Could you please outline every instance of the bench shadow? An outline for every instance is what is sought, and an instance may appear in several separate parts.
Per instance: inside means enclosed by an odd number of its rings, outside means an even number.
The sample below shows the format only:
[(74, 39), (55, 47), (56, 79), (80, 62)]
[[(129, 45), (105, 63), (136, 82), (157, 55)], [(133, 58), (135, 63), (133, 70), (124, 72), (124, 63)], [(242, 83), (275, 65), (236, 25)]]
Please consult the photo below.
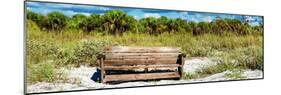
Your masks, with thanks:
[(94, 82), (99, 82), (101, 79), (101, 71), (98, 67), (97, 70), (97, 71), (93, 73), (93, 74), (91, 78), (91, 80), (96, 81)]

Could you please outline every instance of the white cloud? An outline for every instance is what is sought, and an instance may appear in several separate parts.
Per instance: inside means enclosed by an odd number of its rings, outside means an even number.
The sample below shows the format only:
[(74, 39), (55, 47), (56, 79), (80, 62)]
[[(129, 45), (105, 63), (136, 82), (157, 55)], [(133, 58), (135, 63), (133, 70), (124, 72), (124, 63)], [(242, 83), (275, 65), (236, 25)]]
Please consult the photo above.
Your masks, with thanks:
[(97, 6), (99, 7), (95, 7), (101, 10), (108, 11), (106, 10), (110, 10), (112, 9), (107, 7), (103, 7)]
[(157, 18), (161, 17), (160, 14), (156, 13), (146, 13), (145, 12), (144, 17), (153, 17)]
[(184, 15), (188, 15), (188, 12), (180, 12), (180, 14)]
[(59, 11), (61, 12), (68, 16), (72, 16), (76, 14), (82, 14), (86, 16), (88, 16), (92, 14), (90, 13), (82, 12), (68, 11)]
[(188, 19), (188, 12), (179, 12), (179, 18), (184, 19), (184, 20)]
[(136, 15), (132, 17), (135, 17), (133, 18), (139, 20), (140, 18), (140, 17)]
[(66, 4), (49, 4), (46, 6), (54, 8), (71, 8), (76, 5)]
[(249, 16), (245, 16), (245, 18), (247, 21), (251, 21), (255, 20), (253, 17)]
[(37, 7), (42, 5), (38, 4), (40, 3), (32, 2), (27, 2), (27, 4), (33, 6), (37, 6)]
[(203, 21), (210, 22), (212, 21), (212, 17), (208, 16), (205, 16), (203, 20)]
[(191, 17), (190, 21), (199, 22), (199, 20), (194, 17)]

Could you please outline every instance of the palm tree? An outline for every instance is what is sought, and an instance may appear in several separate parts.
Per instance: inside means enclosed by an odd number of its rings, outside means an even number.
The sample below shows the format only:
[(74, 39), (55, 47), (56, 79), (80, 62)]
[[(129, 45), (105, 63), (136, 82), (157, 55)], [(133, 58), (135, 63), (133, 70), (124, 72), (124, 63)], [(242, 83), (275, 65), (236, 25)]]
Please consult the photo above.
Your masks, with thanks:
[(76, 14), (72, 16), (71, 20), (68, 21), (68, 28), (77, 29), (83, 28), (81, 26), (83, 22), (87, 19), (87, 16), (86, 16), (82, 14)]
[(144, 28), (145, 26), (145, 31), (149, 33), (150, 34), (156, 34), (157, 28), (157, 18), (153, 17), (146, 17), (148, 18), (144, 18), (140, 20), (140, 24), (141, 23)]
[(49, 13), (48, 13), (46, 17), (45, 18), (46, 21), (42, 21), (46, 23), (44, 25), (46, 29), (51, 30), (60, 30), (64, 28), (65, 28), (65, 27), (67, 24), (68, 17), (61, 13), (62, 12), (55, 12), (57, 11)]
[(124, 12), (120, 10), (110, 10), (112, 11), (107, 11), (103, 16), (103, 27), (104, 25), (103, 29), (106, 31), (115, 35), (117, 34), (121, 34), (126, 31), (127, 31), (132, 28), (134, 21), (135, 23), (135, 19), (133, 17), (129, 16)]
[(168, 30), (169, 33), (178, 32), (183, 29), (184, 29), (185, 25), (187, 25), (187, 22), (186, 21), (179, 18), (175, 19), (169, 19), (168, 24), (167, 22)]
[(43, 22), (42, 24), (44, 18), (45, 17), (41, 14), (36, 13), (29, 10), (27, 10), (27, 19), (32, 21), (36, 23), (42, 30), (43, 26)]
[(206, 22), (199, 22), (196, 27), (194, 31), (193, 30), (193, 34), (197, 35), (205, 33), (209, 33), (211, 31), (210, 26), (211, 28), (210, 23)]
[(82, 23), (80, 23), (79, 27), (80, 27), (87, 32), (90, 32), (94, 30), (97, 30), (101, 27), (102, 23), (101, 17), (102, 19), (101, 15), (97, 14), (91, 14), (88, 18), (84, 19)]
[(161, 16), (161, 17), (157, 19), (156, 24), (157, 24), (156, 29), (156, 34), (157, 34), (164, 33), (162, 32), (168, 31), (168, 25), (167, 27), (168, 22), (168, 18), (164, 16)]

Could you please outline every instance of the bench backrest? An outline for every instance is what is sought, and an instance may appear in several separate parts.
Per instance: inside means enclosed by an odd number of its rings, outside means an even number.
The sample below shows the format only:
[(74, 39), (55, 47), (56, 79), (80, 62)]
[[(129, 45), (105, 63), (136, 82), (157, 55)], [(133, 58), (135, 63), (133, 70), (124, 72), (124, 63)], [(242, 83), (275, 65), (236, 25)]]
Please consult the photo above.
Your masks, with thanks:
[(132, 47), (116, 46), (114, 47), (110, 47), (105, 49), (104, 54), (105, 52), (105, 56), (104, 65), (107, 66), (128, 65), (147, 65), (154, 64), (152, 65), (161, 64), (176, 64), (179, 58), (180, 50), (180, 48), (164, 47)]

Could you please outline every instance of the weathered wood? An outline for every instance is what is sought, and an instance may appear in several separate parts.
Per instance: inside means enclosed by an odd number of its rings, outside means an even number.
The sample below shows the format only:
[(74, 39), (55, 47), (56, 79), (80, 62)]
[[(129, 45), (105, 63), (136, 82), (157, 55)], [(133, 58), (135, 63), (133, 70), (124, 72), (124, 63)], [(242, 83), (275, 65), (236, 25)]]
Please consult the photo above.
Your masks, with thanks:
[(106, 60), (117, 59), (129, 59), (133, 58), (137, 59), (135, 58), (139, 59), (152, 58), (160, 59), (161, 58), (178, 58), (179, 53), (123, 53), (113, 54), (111, 53), (106, 55)]
[[(184, 57), (180, 52), (180, 48), (164, 47), (122, 47), (118, 46), (116, 47), (112, 47), (106, 48), (103, 55), (99, 56), (98, 57), (101, 62), (101, 78), (103, 83), (113, 81), (123, 81), (138, 80), (157, 79), (174, 78), (178, 78), (182, 76), (184, 60), (185, 54)], [(142, 69), (145, 71), (132, 74), (123, 74), (126, 72), (116, 73), (105, 73), (106, 71), (115, 70), (129, 70), (127, 71), (134, 70), (139, 70), (137, 69)], [(169, 70), (172, 69), (176, 70), (172, 72), (170, 71), (166, 71), (159, 73), (153, 73), (148, 70), (151, 69), (158, 69), (156, 68), (167, 69)]]
[(109, 65), (137, 65), (152, 64), (150, 65), (155, 64), (176, 64), (176, 63), (178, 59), (176, 58), (168, 58), (159, 60), (151, 59), (138, 59), (122, 60), (106, 60), (105, 59), (104, 64), (108, 66)]
[(109, 47), (105, 49), (105, 52), (108, 53), (171, 53), (180, 52), (180, 48), (164, 47), (128, 47), (120, 46), (116, 46), (114, 47)]
[(178, 68), (180, 77), (184, 76), (183, 75), (183, 67), (185, 60), (184, 61), (185, 56), (181, 55), (180, 56), (180, 66)]
[(148, 62), (153, 61), (169, 61), (176, 62), (178, 58), (176, 57), (173, 58), (169, 57), (160, 58), (159, 56), (158, 58), (152, 57), (145, 57), (147, 58), (144, 57), (142, 58), (113, 58), (107, 59), (105, 60), (112, 61), (129, 61), (127, 60), (132, 61), (139, 62), (146, 61), (150, 61)]
[(166, 65), (129, 65), (125, 66), (127, 65), (123, 66), (105, 66), (104, 69), (107, 70), (132, 70), (137, 69), (152, 68), (176, 68), (180, 66), (179, 64), (170, 64)]
[(138, 52), (130, 53), (112, 53), (108, 52), (110, 53), (106, 53), (106, 56), (177, 56), (181, 53), (176, 52), (164, 53), (148, 53), (150, 52), (144, 53), (136, 53)]
[(113, 75), (109, 75), (105, 76), (105, 79), (104, 80), (108, 82), (113, 81), (124, 81), (137, 80), (141, 80), (154, 79), (158, 79), (173, 78), (178, 78), (180, 77), (179, 73), (175, 72), (167, 72), (165, 73), (153, 73), (137, 74), (125, 74)]
[(105, 83), (105, 79), (104, 81), (105, 76), (106, 72), (105, 74), (104, 63), (104, 59), (102, 58), (100, 58), (100, 65), (101, 69), (100, 67), (101, 73), (101, 82), (104, 83)]

